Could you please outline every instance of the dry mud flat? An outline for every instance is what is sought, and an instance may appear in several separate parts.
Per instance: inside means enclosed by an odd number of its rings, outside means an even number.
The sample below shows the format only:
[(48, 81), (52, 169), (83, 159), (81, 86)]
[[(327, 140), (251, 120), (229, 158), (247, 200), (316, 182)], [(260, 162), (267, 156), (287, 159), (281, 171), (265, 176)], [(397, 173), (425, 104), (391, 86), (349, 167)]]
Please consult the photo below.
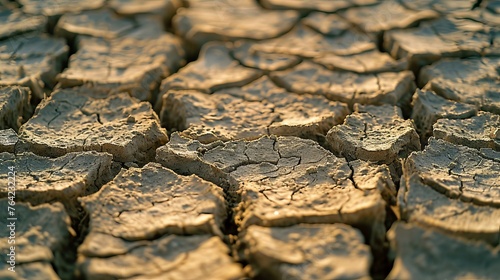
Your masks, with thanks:
[[(33, 207), (28, 204), (17, 203), (15, 207), (17, 216), (24, 218), (22, 221), (13, 222), (6, 219), (9, 217), (7, 209), (10, 200), (6, 198), (1, 198), (0, 204), (4, 210), (0, 215), (0, 218), (4, 221), (9, 221), (4, 225), (11, 226), (7, 230), (3, 230), (0, 234), (0, 244), (2, 251), (2, 261), (0, 265), (0, 277), (4, 279), (51, 279), (59, 279), (63, 273), (67, 273), (72, 274), (65, 260), (64, 252), (71, 247), (75, 233), (70, 226), (70, 220), (64, 209), (63, 205), (59, 203), (41, 205)], [(10, 248), (13, 243), (9, 243), (9, 238), (14, 235), (15, 237), (15, 273), (8, 270), (10, 258), (7, 254), (13, 252)], [(59, 276), (53, 269), (59, 270)]]
[(0, 39), (5, 39), (18, 34), (35, 31), (39, 31), (44, 29), (47, 21), (45, 17), (41, 16), (30, 16), (24, 14), (18, 10), (12, 10), (5, 8), (7, 7), (0, 6), (0, 17), (2, 24), (0, 28)]
[(14, 153), (15, 149), (15, 145), (17, 144), (18, 140), (18, 136), (16, 132), (11, 128), (8, 129), (0, 130), (0, 151), (1, 153), (5, 152)]
[(163, 96), (163, 106), (160, 114), (163, 125), (170, 129), (179, 130), (181, 135), (207, 143), (219, 140), (225, 141), (243, 139), (249, 140), (256, 139), (264, 135), (297, 136), (315, 139), (323, 137), (331, 127), (340, 123), (349, 112), (346, 104), (331, 101), (319, 96), (307, 96), (290, 93), (276, 86), (267, 77), (263, 77), (258, 80), (240, 88), (234, 87), (217, 91), (209, 96), (199, 91), (189, 90), (170, 91)]
[(398, 203), (404, 220), (432, 227), (451, 234), (486, 241), (494, 245), (498, 245), (500, 234), (499, 228), (500, 224), (498, 217), (500, 213), (499, 204), (499, 183), (500, 165), (498, 154), (492, 156), (478, 150), (431, 138), (429, 145), (422, 152), (412, 153), (405, 163), (402, 180), (398, 196)]
[(500, 271), (497, 264), (500, 260), (498, 249), (494, 249), (484, 243), (467, 241), (463, 239), (459, 239), (451, 238), (447, 235), (409, 224), (396, 223), (387, 235), (397, 256), (394, 263), (394, 268), (386, 279), (421, 279), (425, 278), (430, 279), (494, 279)]
[[(108, 10), (88, 11), (77, 15), (68, 14), (61, 17), (54, 32), (59, 36), (73, 42), (77, 52), (70, 59), (68, 67), (61, 74), (59, 78), (60, 86), (64, 88), (86, 85), (102, 88), (109, 92), (128, 92), (132, 96), (142, 100), (154, 101), (156, 99), (155, 92), (163, 79), (179, 69), (184, 63), (184, 53), (180, 39), (162, 30), (161, 22), (155, 19), (141, 18), (134, 19), (118, 17)], [(89, 26), (89, 22), (94, 24)]]
[(240, 87), (258, 78), (262, 75), (261, 71), (244, 67), (231, 57), (230, 49), (228, 48), (228, 44), (216, 43), (210, 43), (203, 46), (200, 52), (199, 57), (196, 61), (190, 63), (171, 76), (164, 80), (161, 86), (161, 93), (164, 94), (170, 90), (182, 89), (189, 90), (197, 90), (207, 94), (212, 93), (219, 89), (230, 87)]
[(475, 105), (478, 109), (491, 112), (496, 114), (500, 114), (500, 96), (498, 92), (499, 83), (498, 78), (498, 70), (500, 66), (500, 58), (470, 58), (468, 59), (446, 59), (429, 66), (427, 66), (422, 69), (419, 81), (421, 85), (434, 91), (441, 96), (447, 99), (463, 103)]
[[(221, 188), (196, 176), (182, 176), (162, 167), (156, 163), (151, 163), (141, 168), (132, 168), (117, 175), (113, 181), (107, 184), (97, 193), (81, 199), (85, 210), (90, 214), (89, 233), (78, 250), (80, 255), (78, 264), (84, 277), (90, 279), (102, 278), (163, 279), (203, 279), (209, 272), (209, 279), (235, 279), (242, 276), (242, 268), (229, 257), (229, 250), (221, 240), (222, 234), (220, 229), (226, 217), (226, 206)], [(164, 182), (160, 187), (156, 182)]]
[(11, 129), (18, 130), (24, 120), (27, 119), (30, 113), (31, 109), (29, 105), (30, 101), (30, 92), (28, 88), (17, 86), (11, 87), (0, 87), (0, 118), (3, 122), (0, 122), (0, 129)]
[[(203, 144), (196, 140), (192, 140), (173, 134), (171, 141), (157, 150), (157, 160), (165, 166), (181, 173), (194, 173), (207, 180), (223, 186), (228, 199), (234, 208), (234, 222), (242, 231), (251, 225), (270, 226), (286, 226), (303, 223), (344, 223), (356, 225), (375, 241), (383, 237), (384, 228), (385, 204), (382, 194), (394, 192), (394, 187), (387, 169), (380, 169), (375, 166), (367, 167), (377, 169), (366, 176), (372, 180), (371, 184), (361, 185), (369, 180), (356, 172), (357, 165), (351, 165), (343, 158), (338, 158), (313, 141), (292, 137), (265, 137), (251, 141), (216, 142), (209, 144)], [(367, 168), (360, 164), (359, 168)]]
[[(159, 126), (159, 121), (150, 104), (145, 102), (141, 102), (125, 93), (110, 95), (94, 89), (82, 87), (77, 89), (66, 89), (57, 91), (39, 105), (33, 117), (21, 127), (19, 134), (20, 138), (19, 151), (31, 151), (39, 155), (53, 157), (61, 156), (70, 152), (95, 151), (111, 153), (115, 161), (124, 162), (146, 163), (154, 158), (155, 149), (169, 140), (165, 130)], [(50, 134), (53, 138), (46, 138)]]
[(47, 90), (56, 84), (56, 77), (62, 69), (68, 58), (69, 48), (63, 39), (50, 37), (43, 34), (30, 33), (9, 38), (8, 40), (0, 41), (0, 76), (1, 74), (0, 86), (24, 86), (29, 87), (32, 92), (32, 98), (39, 100), (44, 99), (44, 94), (51, 93)]
[(412, 152), (420, 150), (420, 144), (418, 135), (411, 120), (404, 120), (400, 108), (388, 105), (380, 106), (371, 106), (355, 105), (355, 112), (346, 118), (344, 124), (332, 127), (327, 136), (327, 142), (332, 151), (347, 158), (349, 160), (360, 159), (368, 161), (388, 164), (395, 171), (400, 169), (400, 159), (405, 158)]
[(416, 129), (419, 134), (422, 143), (426, 143), (428, 138), (433, 135), (433, 125), (440, 119), (463, 119), (471, 117), (477, 114), (477, 106), (458, 102), (444, 98), (431, 91), (423, 90), (417, 90), (414, 95), (412, 101), (413, 109), (411, 117), (416, 125)]
[(465, 17), (463, 18), (450, 16), (446, 16), (433, 21), (425, 22), (421, 23), (419, 27), (400, 30), (393, 30), (388, 32), (384, 37), (384, 48), (395, 58), (408, 57), (411, 69), (418, 69), (423, 66), (447, 57), (478, 56), (485, 54), (489, 54), (498, 51), (498, 46), (491, 44), (493, 34), (490, 34), (490, 26), (482, 22)]
[[(111, 171), (112, 156), (110, 154), (93, 152), (73, 153), (69, 153), (61, 157), (55, 159), (38, 156), (32, 153), (28, 152), (22, 154), (0, 153), (0, 168), (7, 170), (9, 166), (15, 166), (17, 171), (16, 182), (17, 186), (16, 191), (16, 200), (30, 203), (36, 205), (58, 201), (62, 203), (71, 217), (76, 218), (79, 216), (81, 207), (76, 198), (96, 192), (102, 185), (107, 180), (112, 176)], [(8, 197), (8, 183), (5, 178), (1, 178), (2, 185), (0, 189), (0, 197)]]
[[(16, 228), (0, 230), (0, 279), (465, 279), (495, 279), (500, 273), (500, 162), (499, 5), (494, 1), (456, 0), (311, 0), (224, 0), (90, 0), (0, 1), (0, 220), (11, 222), (7, 207), (15, 200)], [(16, 273), (9, 272), (9, 242), (16, 235)], [(9, 188), (15, 167), (16, 194)]]
[(249, 227), (240, 240), (245, 255), (253, 265), (255, 270), (259, 271), (265, 277), (279, 279), (370, 279), (369, 270), (372, 259), (369, 247), (364, 243), (364, 239), (359, 231), (349, 226), (341, 224), (326, 225), (322, 224), (312, 225), (301, 224), (288, 227), (277, 227), (273, 228), (254, 226)]
[(439, 120), (433, 127), (433, 133), (435, 137), (446, 140), (450, 142), (478, 149), (483, 148), (488, 148), (500, 151), (500, 116), (486, 112), (480, 112), (475, 116), (465, 119), (453, 120), (447, 119)]
[(291, 69), (272, 73), (271, 77), (276, 84), (285, 88), (289, 91), (301, 94), (308, 94), (325, 96), (328, 99), (346, 103), (351, 106), (356, 103), (365, 104), (372, 104), (376, 105), (385, 104), (397, 105), (402, 107), (408, 104), (415, 89), (413, 74), (409, 71), (405, 71), (396, 73), (392, 72), (387, 72), (376, 74), (359, 74), (351, 72), (329, 70), (317, 64), (310, 62), (304, 62)]
[[(269, 230), (280, 232), (280, 227), (296, 226), (289, 234), (300, 237), (302, 231), (311, 231), (311, 237), (303, 240), (305, 248), (295, 250), (313, 250), (309, 253), (299, 254), (291, 267), (287, 258), (278, 253), (268, 257), (276, 258), (270, 268), (260, 257), (275, 251), (265, 246), (279, 246), (275, 244), (263, 245), (264, 249), (254, 248), (253, 241), (245, 239), (253, 234), (245, 235), (242, 246), (251, 246), (241, 257), (249, 260), (252, 264), (251, 273), (265, 277), (298, 277), (303, 273), (312, 279), (337, 278), (349, 277), (353, 275), (366, 276), (372, 259), (361, 248), (359, 253), (351, 252), (351, 244), (337, 244), (343, 253), (333, 250), (327, 250), (316, 257), (325, 265), (316, 264), (306, 256), (324, 246), (323, 239), (314, 238), (316, 232), (324, 227), (334, 229), (337, 223), (351, 225), (359, 229), (346, 234), (362, 247), (363, 240), (371, 244), (373, 250), (381, 250), (380, 245), (384, 237), (385, 228), (384, 221), (386, 200), (391, 201), (395, 193), (395, 188), (390, 176), (388, 168), (359, 161), (349, 163), (343, 158), (338, 158), (315, 142), (295, 137), (265, 137), (251, 141), (216, 142), (205, 144), (173, 134), (169, 143), (157, 150), (157, 160), (165, 166), (181, 173), (194, 173), (205, 179), (223, 187), (233, 215), (229, 219), (243, 234), (262, 227), (263, 232)], [(363, 255), (364, 265), (354, 271), (328, 264), (328, 260), (337, 259), (343, 263), (348, 263), (350, 258), (356, 258), (357, 254)], [(334, 224), (313, 227), (300, 224)], [(360, 234), (359, 230), (364, 233), (364, 237), (353, 237)], [(293, 242), (287, 238), (283, 242)], [(258, 262), (253, 262), (254, 258), (259, 258)]]
[(189, 4), (189, 8), (180, 8), (173, 20), (173, 25), (176, 33), (180, 35), (187, 40), (200, 46), (209, 41), (231, 41), (239, 39), (247, 39), (262, 40), (276, 37), (285, 33), (290, 30), (298, 19), (299, 13), (295, 11), (275, 11), (263, 9), (254, 0), (246, 0), (236, 1), (233, 0), (229, 1), (187, 1)]

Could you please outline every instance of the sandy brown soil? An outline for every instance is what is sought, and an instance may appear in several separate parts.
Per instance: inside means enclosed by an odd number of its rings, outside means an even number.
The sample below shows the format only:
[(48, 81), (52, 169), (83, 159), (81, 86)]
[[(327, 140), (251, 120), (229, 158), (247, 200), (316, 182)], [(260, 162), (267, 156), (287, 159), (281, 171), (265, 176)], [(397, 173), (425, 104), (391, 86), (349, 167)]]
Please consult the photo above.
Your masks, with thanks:
[(280, 279), (499, 279), (500, 265), (500, 5), (494, 0), (100, 0), (0, 0), (0, 279)]

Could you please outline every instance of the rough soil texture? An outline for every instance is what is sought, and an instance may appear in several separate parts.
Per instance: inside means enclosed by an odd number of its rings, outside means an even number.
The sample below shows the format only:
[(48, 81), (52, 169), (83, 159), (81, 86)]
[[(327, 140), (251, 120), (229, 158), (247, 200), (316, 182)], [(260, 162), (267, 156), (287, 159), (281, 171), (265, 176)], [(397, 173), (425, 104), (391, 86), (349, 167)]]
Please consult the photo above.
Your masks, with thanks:
[[(51, 157), (60, 156), (70, 152), (94, 150), (111, 153), (115, 161), (143, 163), (150, 161), (154, 158), (155, 149), (168, 141), (168, 137), (164, 129), (160, 127), (158, 118), (154, 113), (149, 103), (139, 101), (124, 93), (111, 95), (86, 88), (80, 88), (76, 90), (70, 89), (61, 90), (54, 93), (40, 104), (34, 116), (20, 128), (20, 137), (24, 142), (20, 149), (32, 151), (37, 154)], [(45, 136), (51, 134), (51, 139)]]
[(452, 143), (466, 146), (478, 149), (483, 148), (489, 148), (500, 151), (500, 116), (486, 112), (480, 112), (475, 116), (465, 119), (454, 120), (448, 119), (439, 120), (433, 127), (433, 133), (436, 138), (443, 139)]
[(0, 87), (0, 129), (4, 129), (11, 128), (17, 131), (21, 125), (30, 113), (31, 109), (29, 105), (31, 94), (28, 88), (16, 86), (11, 87)]
[(344, 12), (340, 14), (350, 22), (358, 26), (367, 33), (372, 34), (378, 34), (381, 32), (396, 29), (402, 29), (417, 25), (421, 21), (437, 18), (439, 15), (436, 11), (430, 10), (411, 10), (406, 8), (397, 0), (386, 0), (377, 5), (348, 9)]
[(86, 1), (74, 0), (53, 0), (49, 1), (31, 0), (17, 0), (18, 4), (22, 7), (19, 8), (26, 14), (30, 15), (43, 16), (47, 18), (47, 24), (46, 29), (52, 33), (60, 17), (66, 14), (74, 14), (89, 10), (95, 10), (101, 8), (105, 5), (106, 0), (90, 0)]
[(0, 130), (0, 153), (6, 152), (10, 153), (14, 153), (15, 149), (15, 146), (18, 141), (18, 137), (16, 132), (11, 128), (7, 129)]
[(489, 25), (466, 18), (444, 17), (433, 21), (421, 23), (419, 27), (402, 30), (393, 30), (386, 33), (384, 37), (384, 48), (393, 56), (397, 58), (402, 58), (406, 57), (409, 61), (412, 69), (418, 69), (423, 66), (435, 62), (444, 57), (479, 56), (490, 51), (495, 50), (495, 46), (491, 46), (491, 38)]
[(469, 59), (455, 59), (444, 60), (429, 66), (423, 68), (419, 79), (420, 85), (432, 90), (444, 98), (456, 101), (475, 105), (482, 110), (492, 112), (496, 114), (500, 114), (500, 97), (498, 89), (500, 83), (498, 80), (500, 65), (500, 58), (471, 58)]
[(321, 95), (331, 100), (347, 103), (351, 105), (355, 103), (368, 104), (387, 104), (405, 106), (409, 101), (415, 89), (414, 78), (413, 73), (406, 71), (395, 73), (389, 72), (377, 74), (359, 74), (351, 72), (339, 71), (332, 71), (312, 62), (304, 62), (289, 70), (271, 73), (271, 77), (278, 85), (283, 87), (292, 92), (303, 94), (310, 94)]
[(77, 14), (67, 14), (62, 16), (59, 20), (56, 27), (55, 32), (56, 35), (72, 40), (74, 40), (77, 35), (87, 35), (95, 37), (100, 37), (108, 39), (116, 38), (134, 28), (136, 24), (134, 20), (116, 15), (110, 10), (97, 10), (93, 11), (88, 11)]
[[(29, 152), (22, 154), (14, 155), (10, 153), (0, 153), (0, 168), (7, 171), (9, 166), (16, 166), (17, 173), (16, 180), (17, 185), (16, 192), (16, 200), (30, 203), (36, 205), (58, 201), (62, 203), (71, 217), (79, 217), (80, 206), (76, 198), (96, 192), (103, 183), (110, 178), (112, 158), (111, 154), (93, 152), (75, 153), (66, 154), (65, 156), (53, 159), (39, 156)], [(7, 177), (2, 176), (0, 179), (1, 184), (0, 191), (0, 197), (8, 197), (8, 182)]]
[[(142, 168), (132, 168), (117, 175), (113, 181), (105, 185), (99, 192), (81, 199), (83, 206), (90, 216), (89, 233), (79, 249), (79, 265), (84, 276), (89, 279), (102, 278), (195, 279), (203, 278), (210, 279), (234, 279), (242, 275), (241, 269), (227, 254), (229, 250), (218, 237), (222, 237), (221, 228), (226, 217), (226, 206), (222, 189), (212, 183), (205, 181), (194, 175), (188, 176), (180, 176), (156, 163), (150, 163)], [(206, 234), (218, 236), (213, 238)], [(158, 182), (163, 182), (159, 187)], [(184, 237), (180, 235), (192, 235)]]
[(189, 9), (181, 8), (173, 18), (173, 22), (175, 33), (200, 46), (205, 43), (211, 41), (230, 41), (240, 39), (252, 39), (259, 40), (271, 38), (281, 35), (290, 30), (298, 19), (298, 12), (292, 11), (274, 11), (263, 9), (254, 0), (243, 0), (239, 1), (188, 1), (193, 3)]
[(310, 225), (302, 224), (284, 228), (252, 226), (247, 229), (241, 239), (242, 247), (244, 247), (244, 254), (253, 265), (253, 273), (267, 279), (370, 279), (369, 270), (372, 260), (368, 245), (364, 245), (364, 238), (358, 230), (344, 224), (324, 225)]
[[(234, 262), (228, 254), (230, 249), (217, 237), (206, 235), (180, 236), (176, 235), (166, 235), (157, 239), (129, 242), (122, 239), (115, 240), (119, 244), (106, 243), (102, 246), (114, 246), (121, 245), (123, 249), (116, 254), (110, 253), (103, 255), (94, 252), (84, 252), (79, 261), (79, 267), (85, 279), (146, 279), (159, 280), (163, 279), (184, 280), (208, 279), (213, 280), (225, 280), (240, 279), (244, 274), (240, 265)], [(93, 253), (91, 256), (85, 256), (89, 253)]]
[(211, 95), (207, 95), (197, 91), (170, 91), (164, 96), (161, 117), (163, 125), (170, 129), (181, 130), (180, 135), (199, 140), (204, 143), (220, 140), (225, 141), (242, 139), (253, 140), (265, 135), (294, 136), (315, 139), (324, 135), (333, 126), (341, 123), (349, 111), (345, 104), (331, 101), (319, 96), (306, 96), (289, 93), (273, 84), (266, 76), (241, 88), (234, 88), (218, 91)]
[(26, 15), (21, 12), (17, 10), (10, 10), (5, 8), (0, 5), (0, 21), (2, 24), (0, 27), (0, 40), (24, 33), (31, 32), (40, 32), (44, 30), (47, 23), (47, 19), (42, 16), (34, 16)]
[(237, 87), (242, 86), (258, 78), (262, 75), (261, 71), (250, 69), (242, 66), (230, 56), (230, 50), (225, 44), (219, 43), (211, 43), (204, 45), (197, 60), (187, 65), (177, 73), (167, 78), (162, 84), (161, 89), (161, 93), (165, 93), (169, 90), (176, 89), (192, 89), (207, 93), (211, 93), (218, 89), (229, 87)]
[[(392, 227), (388, 234), (391, 243), (391, 247), (396, 255), (394, 267), (387, 279), (427, 279), (431, 278), (440, 279), (494, 279), (500, 273), (500, 269), (497, 265), (500, 261), (499, 251), (483, 243), (467, 241), (463, 239), (454, 239), (447, 235), (413, 225), (398, 223)], [(467, 267), (466, 271), (462, 267)], [(450, 269), (443, 269), (445, 267)]]
[(44, 98), (44, 94), (50, 91), (56, 84), (56, 78), (58, 74), (62, 69), (68, 58), (68, 47), (63, 39), (49, 37), (45, 35), (38, 35), (31, 33), (30, 34), (17, 36), (4, 41), (0, 41), (0, 86), (12, 86), (17, 85), (29, 87), (33, 94), (33, 98), (40, 100)]
[(315, 62), (326, 67), (331, 70), (349, 71), (361, 74), (379, 73), (386, 72), (397, 72), (405, 70), (409, 67), (406, 59), (396, 60), (386, 53), (379, 52), (378, 50), (373, 50), (353, 55), (343, 56), (331, 54), (322, 56), (313, 60)]
[(486, 241), (494, 245), (500, 241), (499, 198), (500, 159), (497, 154), (493, 159), (474, 149), (431, 138), (429, 144), (424, 151), (412, 154), (405, 162), (398, 200), (403, 219), (459, 236)]
[[(19, 217), (15, 224), (16, 272), (19, 265), (19, 275), (11, 272), (6, 269), (10, 266), (5, 262), (10, 259), (6, 254), (2, 254), (2, 261), (0, 265), (0, 277), (9, 279), (13, 276), (19, 279), (23, 279), (23, 276), (50, 277), (46, 279), (59, 279), (53, 268), (59, 269), (60, 274), (65, 272), (64, 253), (69, 247), (75, 233), (70, 226), (70, 220), (64, 209), (63, 205), (59, 203), (55, 203), (51, 205), (44, 205), (33, 207), (28, 204), (16, 203), (15, 208), (15, 215)], [(0, 247), (2, 252), (10, 252), (9, 248), (13, 244), (8, 242), (10, 234), (10, 229), (1, 231), (0, 236)], [(0, 206), (5, 210), (1, 212), (0, 217), (8, 225), (14, 221), (6, 219), (10, 217), (7, 210), (10, 199), (4, 198), (0, 200)]]
[[(226, 216), (226, 209), (222, 189), (193, 175), (189, 176), (180, 176), (156, 163), (149, 163), (141, 169), (137, 168), (132, 168), (119, 174), (109, 183), (102, 187), (100, 191), (92, 195), (80, 199), (84, 208), (90, 215), (90, 232), (80, 250), (110, 250), (110, 248), (101, 248), (95, 244), (102, 243), (102, 239), (120, 238), (131, 241), (149, 239), (168, 233), (175, 234), (199, 234), (208, 233), (221, 236), (220, 228)], [(157, 186), (157, 182), (162, 182), (161, 186)], [(103, 235), (109, 235), (109, 237), (100, 237)]]
[(417, 131), (421, 138), (422, 143), (427, 143), (428, 138), (433, 135), (433, 125), (440, 119), (463, 119), (471, 117), (477, 114), (477, 107), (471, 104), (462, 103), (446, 99), (438, 95), (431, 91), (417, 89), (413, 97), (412, 104), (413, 108), (411, 118), (415, 123)]
[[(159, 24), (153, 21), (146, 21), (137, 28), (118, 38), (113, 37), (118, 36), (109, 30), (102, 30), (99, 25), (90, 30), (84, 29), (81, 34), (103, 36), (109, 36), (114, 39), (108, 39), (89, 37), (78, 37), (76, 45), (78, 52), (72, 56), (69, 62), (69, 67), (59, 76), (60, 86), (64, 88), (85, 85), (102, 88), (110, 92), (127, 92), (138, 99), (152, 101), (156, 99), (155, 91), (157, 91), (162, 79), (174, 72), (184, 63), (184, 51), (181, 47), (182, 43), (177, 37), (159, 30)], [(122, 28), (122, 24), (114, 23), (118, 28)], [(105, 16), (104, 21), (109, 20)], [(113, 29), (113, 25), (108, 28)]]
[(357, 54), (366, 51), (373, 50), (377, 47), (368, 36), (354, 29), (350, 29), (344, 30), (339, 36), (326, 36), (300, 23), (286, 34), (277, 38), (263, 41), (256, 44), (255, 48), (264, 52), (286, 54), (310, 58), (328, 54), (345, 55)]
[(324, 35), (331, 36), (339, 36), (351, 27), (350, 23), (338, 15), (336, 14), (331, 14), (320, 12), (312, 12), (302, 20), (303, 24), (320, 33)]
[(403, 120), (401, 111), (398, 107), (387, 105), (380, 106), (366, 105), (355, 105), (355, 112), (347, 117), (344, 124), (332, 127), (327, 136), (327, 142), (331, 150), (335, 153), (344, 156), (349, 160), (360, 159), (375, 162), (398, 165), (399, 159), (407, 157), (411, 152), (420, 150), (420, 141), (412, 120)]
[[(414, 153), (407, 159), (405, 171), (410, 172), (405, 174), (408, 178), (413, 174), (418, 174), (424, 183), (433, 187), (437, 190), (444, 193), (448, 196), (481, 205), (500, 206), (500, 190), (498, 184), (499, 180), (498, 176), (500, 171), (500, 163), (494, 159), (490, 159), (485, 156), (479, 151), (463, 146), (450, 144), (446, 142), (433, 139), (423, 152)], [(439, 168), (436, 163), (440, 163)]]
[[(1, 250), (0, 279), (181, 279), (375, 279), (497, 279), (500, 235), (500, 3), (489, 0), (239, 0), (0, 0), (0, 188)], [(9, 202), (16, 202), (16, 252), (15, 272), (9, 271), (10, 229), (6, 227)]]
[(359, 160), (349, 161), (349, 166), (353, 172), (352, 175), (352, 179), (354, 184), (358, 189), (366, 191), (374, 190), (378, 190), (382, 195), (385, 201), (390, 205), (396, 205), (396, 196), (397, 192), (395, 184), (391, 181), (391, 177), (390, 170), (388, 166), (383, 164), (378, 165), (365, 161)]
[[(378, 239), (383, 228), (385, 202), (381, 194), (387, 188), (393, 191), (394, 187), (390, 179), (381, 182), (375, 179), (371, 184), (360, 189), (355, 186), (357, 177), (353, 180), (353, 168), (345, 159), (336, 157), (313, 141), (292, 137), (265, 137), (252, 141), (215, 142), (207, 145), (173, 134), (170, 142), (157, 150), (157, 160), (166, 167), (178, 172), (194, 173), (205, 179), (225, 187), (228, 198), (235, 206), (235, 224), (243, 230), (251, 225), (270, 226), (287, 226), (303, 223), (345, 223), (359, 227), (371, 236), (373, 242)], [(379, 176), (376, 171), (366, 177)]]
[(257, 44), (249, 40), (239, 40), (234, 43), (233, 51), (232, 53), (235, 59), (239, 61), (243, 65), (247, 67), (254, 68), (266, 71), (272, 71), (283, 70), (289, 68), (298, 64), (301, 60), (300, 58), (292, 55), (276, 53), (270, 53), (259, 50)]

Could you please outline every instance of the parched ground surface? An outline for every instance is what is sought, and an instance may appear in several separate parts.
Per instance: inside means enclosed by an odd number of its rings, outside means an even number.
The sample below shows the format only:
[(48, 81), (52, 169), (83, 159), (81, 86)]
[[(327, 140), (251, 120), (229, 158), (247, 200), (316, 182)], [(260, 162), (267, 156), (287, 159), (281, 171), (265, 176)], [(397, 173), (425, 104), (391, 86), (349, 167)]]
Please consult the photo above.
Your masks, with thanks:
[(493, 0), (97, 0), (0, 0), (0, 279), (228, 279), (499, 279), (500, 265), (500, 4)]

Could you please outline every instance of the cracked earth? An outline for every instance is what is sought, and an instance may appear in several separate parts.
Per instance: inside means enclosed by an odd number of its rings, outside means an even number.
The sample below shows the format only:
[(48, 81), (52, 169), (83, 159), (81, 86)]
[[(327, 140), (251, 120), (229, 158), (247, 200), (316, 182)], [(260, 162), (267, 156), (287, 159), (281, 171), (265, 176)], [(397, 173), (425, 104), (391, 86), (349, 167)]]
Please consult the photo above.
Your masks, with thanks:
[[(12, 233), (4, 227), (0, 230), (0, 279), (348, 279), (499, 279), (500, 261), (500, 3), (493, 0), (157, 0), (0, 0), (0, 218), (3, 224), (11, 221), (8, 206), (16, 208), (15, 244), (9, 243)], [(8, 261), (12, 244), (16, 253), (14, 273)], [(15, 191), (10, 187), (15, 168)]]

